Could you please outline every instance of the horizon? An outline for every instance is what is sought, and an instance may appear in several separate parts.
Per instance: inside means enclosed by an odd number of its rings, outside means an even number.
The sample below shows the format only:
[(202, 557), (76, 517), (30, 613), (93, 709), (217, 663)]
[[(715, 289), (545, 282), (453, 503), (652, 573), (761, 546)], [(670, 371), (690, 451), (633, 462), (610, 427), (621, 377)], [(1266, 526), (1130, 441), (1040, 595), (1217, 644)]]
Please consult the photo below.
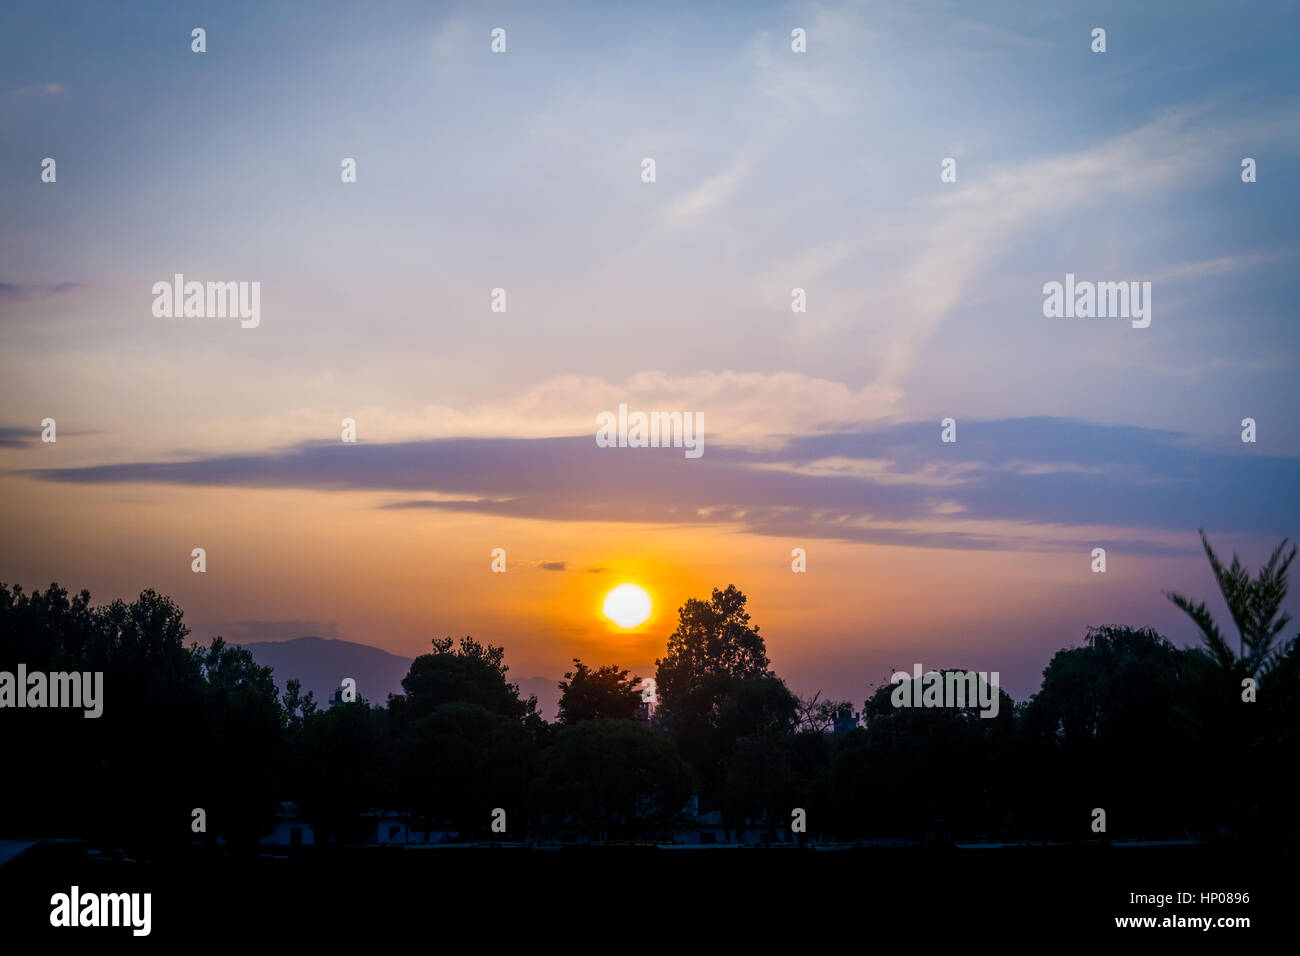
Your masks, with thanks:
[[(561, 697), (561, 683), (573, 675), (566, 672), (577, 663), (571, 659), (565, 666), (566, 673), (557, 677), (534, 673), (528, 676), (510, 673), (509, 647), (502, 645), (505, 680), (518, 688), (522, 700), (531, 696), (536, 697), (539, 715), (548, 722), (557, 721), (556, 706)], [(304, 676), (304, 668), (314, 669), (335, 663), (331, 661), (314, 660), (310, 662), (296, 661), (291, 664), (269, 663), (253, 654), (259, 665), (267, 667), (278, 688), (283, 692), (287, 681), (296, 680), (301, 682), (303, 692), (316, 692), (318, 706), (329, 701), (331, 692), (339, 690), (340, 682), (347, 676), (341, 670), (327, 678), (317, 675), (312, 687)], [(409, 666), (419, 655), (398, 655), (379, 646), (361, 641), (318, 635), (301, 635), (294, 637), (271, 638), (265, 637), (254, 640), (227, 640), (228, 644), (245, 648), (262, 647), (276, 647), (308, 641), (332, 643), (379, 653)], [(373, 690), (373, 684), (357, 685), (354, 677), (354, 689), (358, 697), (364, 699), (373, 707), (387, 707), (389, 695), (403, 696), (402, 681), (407, 671), (403, 671), (402, 676), (384, 683), (377, 695)], [(952, 664), (925, 664), (916, 661), (911, 667), (916, 679), (920, 679), (922, 668), (925, 673), (951, 671), (975, 673), (974, 669)], [(860, 693), (868, 700), (883, 688), (895, 684), (899, 671), (884, 679), (865, 684)], [(1065, 644), (1053, 651), (1043, 663), (1044, 673), (1058, 653), (1086, 647), (1088, 634), (1084, 634), (1077, 642)], [(792, 688), (799, 698), (806, 701), (819, 700), (833, 702), (839, 699), (823, 692), (824, 688), (819, 687), (808, 692)], [(1106, 625), (1097, 625), (1089, 629), (1089, 633), (1109, 627), (1115, 627), (1136, 631), (1145, 629), (1145, 625), (1130, 625), (1112, 622)], [(1203, 640), (1180, 645), (1170, 640), (1171, 645), (1181, 651), (1195, 651), (1203, 648)], [(1027, 703), (1038, 690), (1037, 685), (1033, 691), (1021, 698), (1002, 689), (1014, 703)], [(629, 669), (637, 682), (654, 676), (656, 667), (650, 667), (642, 674), (637, 674), (635, 669)], [(859, 698), (849, 697), (842, 700), (853, 709), (854, 720), (858, 717)], [(993, 687), (995, 694), (999, 689), (999, 673), (994, 671)], [(544, 696), (536, 692), (540, 684), (547, 686), (550, 691)], [(211, 639), (196, 642), (199, 647), (207, 647)], [(1168, 636), (1152, 629), (1162, 639), (1169, 640)], [(1218, 603), (1223, 603), (1222, 594), (1215, 594)], [(775, 675), (784, 679), (779, 670), (774, 668)], [(93, 608), (99, 606), (91, 595)], [(419, 653), (429, 654), (432, 650), (426, 649)], [(760, 631), (762, 622), (754, 622)], [(1290, 542), (1284, 540), (1279, 549)], [(601, 663), (586, 661), (588, 665)], [(987, 674), (981, 674), (982, 679), (987, 679)], [(907, 670), (900, 672), (906, 677)], [(78, 593), (70, 589), (69, 593)], [(180, 609), (183, 618), (184, 609)], [(443, 636), (450, 640), (450, 635)]]

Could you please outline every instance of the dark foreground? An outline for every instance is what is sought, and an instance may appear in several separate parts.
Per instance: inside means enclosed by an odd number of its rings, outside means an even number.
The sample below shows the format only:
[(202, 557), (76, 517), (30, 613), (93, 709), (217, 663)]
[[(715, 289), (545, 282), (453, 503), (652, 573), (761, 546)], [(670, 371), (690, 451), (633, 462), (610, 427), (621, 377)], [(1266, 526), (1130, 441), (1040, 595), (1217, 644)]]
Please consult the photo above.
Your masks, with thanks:
[[(0, 867), (0, 925), (6, 944), (36, 936), (39, 944), (165, 946), (181, 943), (397, 943), (410, 938), (431, 948), (571, 946), (580, 950), (688, 946), (694, 938), (778, 943), (771, 933), (793, 933), (811, 947), (899, 938), (1012, 944), (1101, 937), (1180, 945), (1198, 940), (1229, 946), (1293, 936), (1296, 855), (1215, 850), (1200, 846), (1146, 847), (1096, 845), (961, 849), (859, 848), (831, 852), (796, 848), (663, 849), (650, 846), (569, 847), (551, 850), (522, 847), (320, 849), (290, 859), (216, 858), (167, 863), (90, 861), (81, 847), (49, 847)], [(77, 885), (82, 893), (151, 892), (151, 933), (135, 938), (129, 928), (50, 927), (51, 896)], [(1116, 916), (1157, 919), (1247, 917), (1250, 927), (1116, 927)], [(1201, 899), (1201, 893), (1249, 894), (1248, 904)], [(1172, 897), (1164, 906), (1132, 901), (1132, 894)]]

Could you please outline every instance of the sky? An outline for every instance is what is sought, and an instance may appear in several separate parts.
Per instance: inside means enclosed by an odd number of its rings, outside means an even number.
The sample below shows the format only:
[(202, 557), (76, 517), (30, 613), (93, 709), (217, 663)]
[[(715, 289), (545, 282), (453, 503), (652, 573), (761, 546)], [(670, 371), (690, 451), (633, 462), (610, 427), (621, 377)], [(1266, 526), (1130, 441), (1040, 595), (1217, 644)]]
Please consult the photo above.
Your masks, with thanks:
[[(446, 633), (505, 645), (512, 675), (560, 677), (573, 657), (650, 674), (684, 600), (733, 583), (746, 592), (775, 668), (796, 690), (855, 701), (912, 664), (997, 671), (1014, 698), (1030, 695), (1055, 650), (1080, 644), (1089, 625), (1153, 626), (1182, 646), (1196, 637), (1165, 591), (1215, 598), (1196, 529), (1255, 567), (1300, 526), (1300, 426), (1297, 422), (1300, 78), (1292, 47), (1300, 16), (1293, 3), (1114, 3), (218, 4), (5, 4), (0, 26), (0, 582), (88, 589), (97, 602), (156, 588), (180, 603), (196, 640), (340, 637), (412, 656)], [(1151, 282), (1151, 321), (1045, 317), (1043, 286), (1066, 278)], [(619, 408), (702, 413), (705, 450), (597, 447), (596, 417)], [(187, 280), (260, 282), (260, 322), (155, 316), (153, 284)], [(625, 580), (649, 589), (655, 610), (643, 627), (621, 632), (599, 615), (603, 594)], [(491, 572), (492, 549), (506, 549), (507, 573)], [(355, 419), (357, 442), (341, 442), (341, 419)], [(191, 572), (192, 548), (206, 549), (207, 571)], [(341, 182), (343, 159), (356, 159), (356, 183)], [(792, 572), (792, 549), (805, 549), (807, 573)], [(807, 312), (791, 311), (793, 288), (806, 290)], [(956, 420), (956, 442), (941, 442), (942, 419)], [(56, 419), (57, 441), (41, 441), (43, 419)], [(42, 182), (43, 158), (56, 159), (56, 182)], [(206, 30), (206, 52), (191, 51), (193, 28)], [(940, 181), (943, 159), (955, 159), (956, 182)], [(1106, 29), (1106, 52), (1091, 52), (1095, 27)], [(1095, 547), (1106, 549), (1106, 573), (1092, 572)]]

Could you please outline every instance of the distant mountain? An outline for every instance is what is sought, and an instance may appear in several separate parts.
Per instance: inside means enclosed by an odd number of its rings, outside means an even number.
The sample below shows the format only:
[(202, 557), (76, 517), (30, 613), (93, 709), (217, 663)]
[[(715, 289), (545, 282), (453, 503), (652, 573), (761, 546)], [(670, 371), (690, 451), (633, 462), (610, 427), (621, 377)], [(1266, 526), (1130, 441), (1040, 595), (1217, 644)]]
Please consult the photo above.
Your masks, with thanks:
[(558, 704), (560, 693), (557, 679), (541, 677), (519, 678), (507, 675), (510, 681), (519, 685), (521, 698), (526, 699), (531, 695), (536, 695), (538, 699), (538, 712), (548, 721), (554, 721), (558, 713)]
[[(315, 637), (302, 637), (280, 642), (252, 642), (243, 644), (252, 654), (258, 664), (271, 667), (277, 688), (283, 694), (286, 680), (297, 677), (301, 682), (303, 693), (313, 692), (318, 705), (325, 706), (345, 676), (356, 680), (358, 694), (373, 704), (384, 704), (389, 694), (402, 694), (401, 680), (408, 672), (412, 658), (395, 655), (374, 646), (344, 640)], [(553, 721), (557, 715), (559, 693), (557, 680), (543, 677), (517, 678), (510, 674), (509, 679), (519, 685), (521, 698), (537, 695), (539, 711), (545, 719)]]
[(352, 677), (356, 682), (358, 694), (373, 704), (385, 704), (389, 693), (402, 693), (401, 683), (413, 659), (392, 654), (373, 646), (341, 640), (316, 637), (303, 637), (280, 642), (251, 642), (244, 645), (260, 665), (272, 667), (277, 688), (283, 693), (287, 679), (297, 678), (301, 681), (303, 693), (313, 692), (318, 705), (325, 706), (345, 677)]

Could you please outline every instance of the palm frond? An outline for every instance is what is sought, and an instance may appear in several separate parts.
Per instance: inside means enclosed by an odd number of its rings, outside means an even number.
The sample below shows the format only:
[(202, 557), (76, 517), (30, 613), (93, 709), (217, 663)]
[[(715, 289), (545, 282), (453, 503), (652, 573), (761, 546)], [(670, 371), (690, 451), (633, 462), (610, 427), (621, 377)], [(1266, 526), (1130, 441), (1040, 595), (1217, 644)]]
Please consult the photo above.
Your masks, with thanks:
[(1285, 538), (1275, 550), (1268, 561), (1260, 570), (1254, 582), (1252, 603), (1255, 619), (1253, 629), (1252, 640), (1260, 653), (1267, 653), (1279, 635), (1291, 620), (1290, 613), (1279, 613), (1288, 591), (1287, 572), (1296, 555), (1295, 545), (1284, 557), (1283, 553), (1289, 541)]
[(1186, 597), (1177, 593), (1171, 592), (1166, 595), (1174, 604), (1185, 612), (1197, 624), (1210, 655), (1221, 668), (1230, 669), (1235, 666), (1237, 658), (1223, 636), (1204, 602), (1195, 605)]
[(1231, 565), (1226, 569), (1212, 547), (1203, 529), (1199, 533), (1218, 586), (1240, 635), (1240, 654), (1245, 657), (1248, 638), (1254, 636), (1254, 622), (1252, 614), (1252, 585), (1249, 573), (1236, 553), (1233, 554)]

